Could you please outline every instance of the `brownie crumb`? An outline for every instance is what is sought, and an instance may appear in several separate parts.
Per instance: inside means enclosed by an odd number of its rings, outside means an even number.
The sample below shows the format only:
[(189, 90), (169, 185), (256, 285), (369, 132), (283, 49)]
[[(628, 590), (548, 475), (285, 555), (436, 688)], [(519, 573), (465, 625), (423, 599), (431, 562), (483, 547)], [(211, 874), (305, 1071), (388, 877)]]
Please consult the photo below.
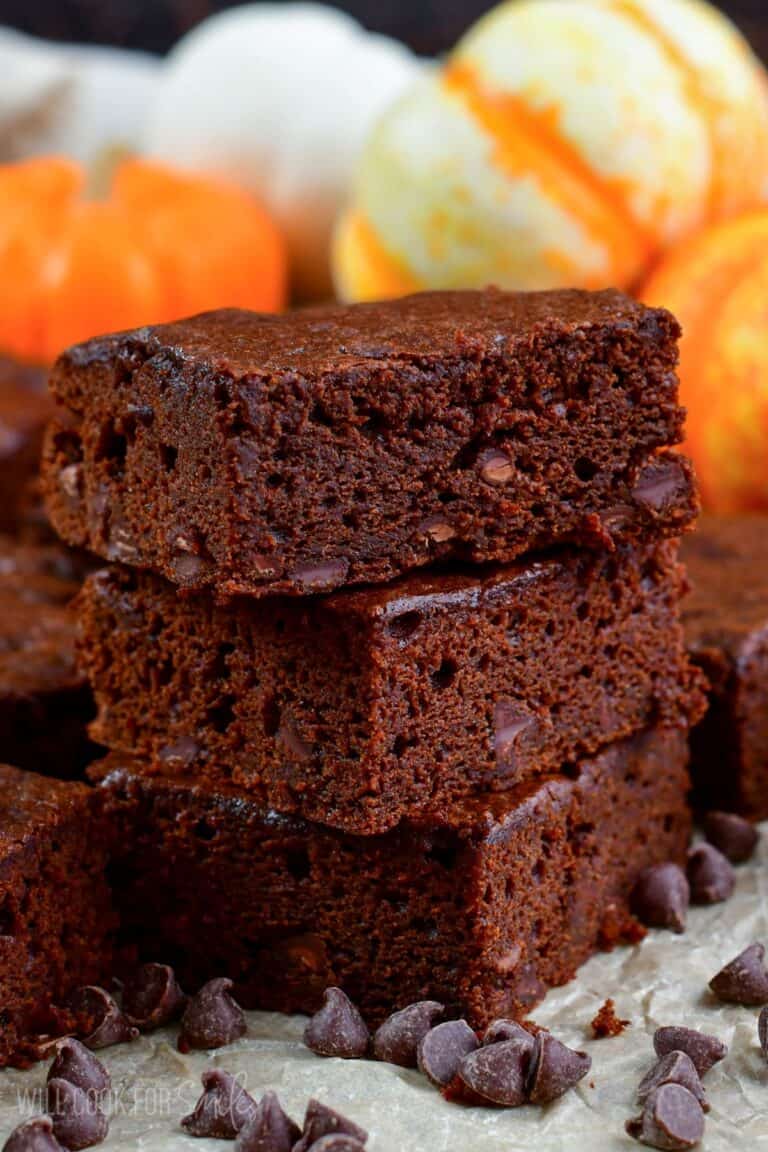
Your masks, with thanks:
[(625, 1029), (631, 1025), (631, 1021), (621, 1019), (616, 1015), (614, 1001), (609, 998), (603, 1004), (591, 1022), (591, 1027), (594, 1039), (599, 1039), (620, 1036)]

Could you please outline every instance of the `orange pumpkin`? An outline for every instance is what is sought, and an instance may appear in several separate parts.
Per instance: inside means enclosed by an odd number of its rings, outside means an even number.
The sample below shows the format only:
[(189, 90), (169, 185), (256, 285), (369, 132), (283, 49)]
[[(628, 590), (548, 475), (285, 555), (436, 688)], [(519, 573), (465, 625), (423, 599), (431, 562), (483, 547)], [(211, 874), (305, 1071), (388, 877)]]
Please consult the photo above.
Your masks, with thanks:
[(647, 282), (641, 295), (647, 302), (666, 306), (679, 318), (684, 330), (681, 352), (682, 399), (688, 411), (686, 449), (695, 461), (705, 506), (716, 512), (768, 511), (768, 211), (759, 211), (703, 231), (672, 251)]
[(116, 169), (107, 199), (91, 200), (85, 197), (86, 175), (77, 164), (61, 158), (45, 158), (0, 167), (0, 351), (23, 359), (49, 363), (64, 346), (99, 333), (177, 318), (214, 307), (235, 306), (275, 312), (285, 305), (287, 263), (283, 238), (273, 221), (250, 195), (235, 185), (178, 171), (148, 161), (126, 160)]

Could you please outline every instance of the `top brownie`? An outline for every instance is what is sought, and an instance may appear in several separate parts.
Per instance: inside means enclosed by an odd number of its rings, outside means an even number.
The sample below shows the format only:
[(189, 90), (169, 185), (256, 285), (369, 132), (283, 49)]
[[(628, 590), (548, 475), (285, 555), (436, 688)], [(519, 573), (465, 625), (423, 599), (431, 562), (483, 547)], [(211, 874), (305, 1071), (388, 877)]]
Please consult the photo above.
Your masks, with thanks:
[(52, 388), (62, 410), (48, 432), (43, 479), (52, 523), (66, 540), (107, 558), (158, 572), (183, 588), (212, 587), (219, 594), (312, 593), (347, 584), (378, 583), (437, 560), (503, 561), (565, 541), (605, 548), (618, 539), (679, 534), (696, 516), (696, 495), (688, 463), (663, 449), (680, 442), (683, 419), (676, 376), (678, 325), (667, 311), (644, 307), (615, 291), (513, 294), (492, 291), (424, 294), (381, 304), (326, 307), (274, 317), (227, 309), (176, 323), (91, 340), (64, 353), (53, 372)]

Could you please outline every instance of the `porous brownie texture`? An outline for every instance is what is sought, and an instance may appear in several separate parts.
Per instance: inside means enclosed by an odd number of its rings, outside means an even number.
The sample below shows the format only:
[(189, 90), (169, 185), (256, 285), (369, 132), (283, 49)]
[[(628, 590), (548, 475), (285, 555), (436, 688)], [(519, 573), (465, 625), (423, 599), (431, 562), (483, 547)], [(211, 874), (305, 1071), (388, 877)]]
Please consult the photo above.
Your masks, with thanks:
[(768, 818), (768, 518), (758, 516), (722, 517), (705, 516), (685, 547), (684, 556), (690, 571), (693, 589), (684, 611), (684, 625), (691, 658), (703, 670), (710, 684), (709, 711), (692, 733), (692, 760), (696, 800), (701, 807), (738, 811), (754, 819)]
[(436, 998), (480, 1027), (496, 1017), (525, 1015), (550, 986), (565, 983), (596, 949), (637, 933), (628, 911), (628, 894), (643, 867), (684, 857), (689, 836), (687, 738), (679, 728), (638, 734), (573, 767), (571, 776), (550, 777), (505, 793), (447, 807), (421, 821), (404, 823), (383, 836), (356, 837), (266, 809), (241, 791), (151, 777), (129, 759), (114, 755), (93, 768), (123, 829), (111, 878), (127, 937), (144, 957), (160, 956), (176, 966), (183, 986), (191, 990), (212, 976), (230, 975), (243, 1005), (287, 1012), (315, 1010), (327, 985), (342, 986), (372, 1023), (416, 1000)]
[(327, 307), (275, 317), (230, 310), (90, 341), (65, 353), (53, 371), (52, 390), (63, 409), (48, 433), (43, 474), (50, 517), (64, 539), (110, 560), (154, 570), (183, 588), (213, 587), (218, 594), (313, 593), (348, 584), (379, 583), (438, 560), (503, 561), (568, 540), (598, 549), (617, 540), (679, 534), (697, 515), (695, 488), (687, 460), (660, 450), (680, 441), (683, 418), (676, 377), (678, 325), (669, 313), (645, 307), (616, 292), (511, 294), (488, 292), (425, 294), (382, 304)]
[(85, 569), (83, 559), (58, 546), (23, 546), (8, 537), (0, 537), (0, 761), (62, 777), (78, 776), (96, 751), (86, 731), (96, 709), (84, 675), (77, 669), (75, 657), (75, 619), (69, 604), (81, 585)]
[(90, 729), (95, 740), (111, 749), (137, 753), (150, 772), (237, 785), (258, 794), (270, 806), (361, 834), (381, 833), (418, 810), (486, 790), (501, 790), (546, 773), (654, 723), (685, 726), (703, 710), (699, 676), (688, 662), (679, 621), (679, 598), (685, 582), (674, 541), (601, 555), (573, 552), (505, 567), (493, 573), (415, 574), (386, 587), (348, 590), (317, 598), (234, 599), (219, 605), (210, 594), (181, 595), (161, 578), (116, 566), (91, 576), (78, 600), (79, 658), (95, 692), (99, 714)]
[(0, 1066), (29, 1063), (45, 1053), (40, 1041), (71, 1031), (74, 1021), (66, 1006), (68, 998), (76, 987), (106, 980), (111, 974), (115, 920), (105, 875), (111, 834), (99, 792), (83, 784), (59, 781), (0, 765)]
[(27, 516), (28, 508), (32, 502), (34, 485), (38, 474), (45, 427), (54, 410), (54, 405), (45, 387), (45, 370), (21, 364), (0, 355), (0, 533), (16, 532)]

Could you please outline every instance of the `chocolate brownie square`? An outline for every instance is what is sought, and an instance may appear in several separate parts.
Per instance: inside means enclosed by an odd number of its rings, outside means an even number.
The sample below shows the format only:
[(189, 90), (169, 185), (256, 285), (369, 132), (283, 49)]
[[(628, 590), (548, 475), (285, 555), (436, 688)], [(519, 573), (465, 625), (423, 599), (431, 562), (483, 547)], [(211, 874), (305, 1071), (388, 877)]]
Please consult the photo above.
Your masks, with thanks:
[(380, 583), (439, 560), (504, 562), (566, 540), (601, 549), (617, 541), (679, 534), (696, 516), (697, 502), (689, 465), (682, 457), (661, 451), (680, 440), (683, 421), (676, 376), (678, 325), (668, 312), (647, 308), (614, 291), (511, 294), (492, 291), (426, 294), (387, 303), (326, 307), (277, 317), (226, 310), (167, 325), (96, 339), (67, 351), (53, 371), (52, 386), (62, 411), (48, 434), (43, 476), (51, 521), (66, 541), (111, 560), (153, 570), (183, 588), (211, 587), (219, 594), (314, 593), (345, 585)]
[(703, 807), (737, 811), (756, 819), (768, 818), (768, 517), (721, 517), (706, 516), (683, 548), (694, 591), (684, 607), (684, 623), (690, 655), (710, 680), (709, 712), (692, 733), (692, 763), (697, 802)]
[(114, 755), (95, 767), (110, 808), (124, 826), (112, 878), (126, 936), (146, 958), (163, 956), (191, 991), (212, 976), (230, 975), (245, 1006), (288, 1012), (315, 1010), (326, 985), (343, 986), (372, 1023), (415, 1000), (433, 997), (481, 1028), (493, 1018), (526, 1014), (550, 986), (565, 983), (594, 951), (638, 931), (628, 912), (628, 896), (642, 868), (655, 863), (684, 860), (689, 836), (687, 737), (681, 729), (654, 729), (613, 745), (564, 774), (522, 785), (507, 793), (460, 802), (379, 836), (356, 837), (270, 810), (240, 790), (152, 777), (130, 758)]
[(209, 593), (182, 595), (163, 579), (117, 566), (91, 576), (78, 600), (80, 663), (92, 683), (99, 711), (90, 733), (110, 749), (137, 753), (151, 771), (219, 784), (232, 783), (260, 795), (271, 806), (361, 834), (382, 833), (407, 815), (486, 790), (503, 790), (591, 753), (652, 723), (685, 725), (700, 714), (703, 702), (697, 677), (687, 660), (679, 618), (679, 601), (684, 581), (674, 541), (601, 556), (573, 551), (480, 573), (412, 575), (388, 586), (339, 591), (327, 597), (239, 598), (218, 605)]
[(74, 1021), (66, 1006), (70, 994), (79, 986), (100, 982), (110, 977), (115, 919), (105, 875), (111, 835), (99, 792), (83, 784), (67, 783), (0, 765), (0, 1066), (23, 1065), (41, 1056), (40, 1040), (71, 1031)]
[(77, 669), (75, 657), (75, 619), (69, 604), (81, 585), (85, 570), (82, 558), (58, 546), (23, 546), (6, 537), (0, 537), (0, 761), (61, 777), (78, 776), (96, 751), (86, 729), (95, 712), (93, 699), (83, 674)]
[(0, 533), (15, 532), (26, 514), (32, 488), (38, 474), (45, 426), (54, 411), (54, 404), (45, 387), (46, 376), (44, 370), (20, 364), (8, 358), (0, 357)]

